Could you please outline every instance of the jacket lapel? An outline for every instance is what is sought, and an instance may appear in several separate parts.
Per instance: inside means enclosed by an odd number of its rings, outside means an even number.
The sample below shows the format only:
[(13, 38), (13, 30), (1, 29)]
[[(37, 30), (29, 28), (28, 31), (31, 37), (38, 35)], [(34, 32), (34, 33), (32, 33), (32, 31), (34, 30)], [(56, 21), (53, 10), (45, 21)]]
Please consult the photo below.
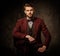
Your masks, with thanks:
[(27, 27), (28, 25), (27, 20), (28, 19), (24, 18), (22, 26), (23, 26), (23, 27), (22, 31), (23, 29), (26, 34), (27, 32)]
[(33, 31), (34, 35), (36, 35), (38, 31), (39, 27), (40, 24), (38, 19), (36, 17), (34, 23), (33, 27)]

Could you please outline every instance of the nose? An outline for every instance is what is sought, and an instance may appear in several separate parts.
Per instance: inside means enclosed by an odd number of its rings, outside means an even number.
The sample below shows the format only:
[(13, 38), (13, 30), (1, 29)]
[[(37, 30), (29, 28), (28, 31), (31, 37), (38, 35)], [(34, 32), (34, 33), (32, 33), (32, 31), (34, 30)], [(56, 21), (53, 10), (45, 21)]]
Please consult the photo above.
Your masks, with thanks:
[(29, 14), (31, 12), (29, 9)]
[(29, 11), (29, 14), (31, 14), (31, 11)]

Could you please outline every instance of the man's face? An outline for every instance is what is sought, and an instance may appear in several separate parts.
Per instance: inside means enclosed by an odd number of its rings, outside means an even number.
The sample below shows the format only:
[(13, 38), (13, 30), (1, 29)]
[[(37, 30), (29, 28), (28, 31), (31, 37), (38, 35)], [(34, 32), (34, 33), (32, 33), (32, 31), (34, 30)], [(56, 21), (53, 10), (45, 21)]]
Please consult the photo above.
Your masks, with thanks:
[(34, 13), (34, 8), (32, 7), (25, 7), (25, 10), (24, 11), (27, 17), (32, 17)]

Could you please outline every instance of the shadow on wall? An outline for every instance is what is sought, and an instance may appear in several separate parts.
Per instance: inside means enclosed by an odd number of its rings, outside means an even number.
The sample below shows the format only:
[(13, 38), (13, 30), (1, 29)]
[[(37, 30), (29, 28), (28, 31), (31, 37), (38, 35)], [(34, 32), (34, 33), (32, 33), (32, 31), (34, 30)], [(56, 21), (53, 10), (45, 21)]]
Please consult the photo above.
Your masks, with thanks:
[(14, 49), (8, 47), (2, 46), (0, 46), (0, 56), (16, 56), (16, 53)]

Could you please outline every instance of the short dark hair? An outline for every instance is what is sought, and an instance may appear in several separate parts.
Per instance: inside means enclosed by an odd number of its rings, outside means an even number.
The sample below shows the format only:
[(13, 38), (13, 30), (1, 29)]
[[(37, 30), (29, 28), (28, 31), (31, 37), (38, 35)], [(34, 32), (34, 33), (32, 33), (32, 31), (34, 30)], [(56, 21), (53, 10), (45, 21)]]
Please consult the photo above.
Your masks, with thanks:
[(26, 7), (33, 7), (34, 9), (34, 7), (32, 3), (26, 3), (24, 6), (24, 10), (25, 8)]

